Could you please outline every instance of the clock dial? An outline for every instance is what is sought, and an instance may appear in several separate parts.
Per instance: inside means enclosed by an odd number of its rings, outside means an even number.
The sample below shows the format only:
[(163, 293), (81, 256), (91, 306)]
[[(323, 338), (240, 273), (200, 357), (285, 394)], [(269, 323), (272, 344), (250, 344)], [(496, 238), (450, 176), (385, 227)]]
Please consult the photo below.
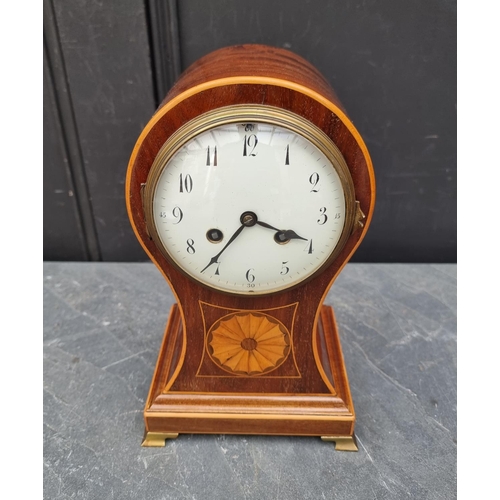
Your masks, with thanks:
[(285, 127), (263, 122), (241, 123), (219, 125), (195, 135), (182, 144), (163, 162), (158, 165), (151, 207), (152, 231), (162, 250), (182, 271), (203, 284), (227, 292), (241, 294), (267, 294), (287, 289), (300, 283), (314, 274), (326, 264), (341, 240), (346, 220), (346, 199), (338, 165), (317, 146), (301, 134)]

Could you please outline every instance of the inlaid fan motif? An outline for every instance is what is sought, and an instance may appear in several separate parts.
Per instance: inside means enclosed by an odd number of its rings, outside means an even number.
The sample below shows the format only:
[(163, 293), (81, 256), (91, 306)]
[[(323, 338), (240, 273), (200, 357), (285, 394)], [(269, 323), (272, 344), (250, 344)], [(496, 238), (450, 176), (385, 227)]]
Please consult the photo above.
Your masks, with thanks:
[(279, 322), (270, 316), (260, 313), (235, 313), (216, 322), (210, 330), (208, 336), (208, 351), (214, 362), (227, 371), (242, 375), (255, 375), (269, 372), (282, 364), (290, 352), (290, 336), (288, 330)]

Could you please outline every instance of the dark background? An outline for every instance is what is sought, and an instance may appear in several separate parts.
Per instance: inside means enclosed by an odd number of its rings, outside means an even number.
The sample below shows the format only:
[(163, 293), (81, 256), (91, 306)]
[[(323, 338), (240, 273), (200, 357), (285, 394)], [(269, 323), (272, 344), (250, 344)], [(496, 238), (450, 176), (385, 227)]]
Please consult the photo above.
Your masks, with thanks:
[(130, 0), (112, 1), (82, 0), (44, 0), (44, 189), (43, 194), (44, 260), (85, 261), (148, 261), (132, 230), (126, 212), (124, 187), (128, 161), (135, 142), (157, 106), (182, 70), (201, 56), (220, 47), (243, 43), (262, 43), (290, 49), (316, 66), (332, 85), (370, 151), (377, 181), (377, 200), (371, 227), (352, 262), (456, 262), (457, 256), (457, 95), (456, 76), (457, 58), (456, 1), (446, 0), (281, 0)]

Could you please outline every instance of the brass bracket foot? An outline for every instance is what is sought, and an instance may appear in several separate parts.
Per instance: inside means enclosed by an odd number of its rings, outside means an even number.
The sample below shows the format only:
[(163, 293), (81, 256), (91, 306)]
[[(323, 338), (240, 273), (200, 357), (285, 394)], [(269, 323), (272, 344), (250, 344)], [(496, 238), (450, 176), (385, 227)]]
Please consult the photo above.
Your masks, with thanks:
[(352, 436), (321, 436), (321, 440), (329, 442), (335, 442), (335, 449), (339, 451), (358, 451), (358, 449), (354, 435)]
[(161, 447), (165, 446), (166, 439), (174, 439), (178, 437), (178, 433), (172, 433), (150, 432), (146, 432), (141, 446), (146, 447)]

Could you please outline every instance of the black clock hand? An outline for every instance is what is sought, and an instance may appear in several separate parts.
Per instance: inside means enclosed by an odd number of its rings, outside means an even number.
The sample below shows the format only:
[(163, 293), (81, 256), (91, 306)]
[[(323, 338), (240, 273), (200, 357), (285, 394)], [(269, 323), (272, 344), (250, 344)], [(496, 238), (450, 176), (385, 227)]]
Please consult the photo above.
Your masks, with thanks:
[(287, 230), (283, 232), (282, 232), (286, 239), (298, 239), (306, 241), (308, 241), (308, 239), (300, 236), (292, 230)]
[[(256, 224), (261, 225), (261, 226), (266, 228), (271, 229), (284, 236), (284, 240), (297, 239), (308, 241), (307, 239), (300, 236), (294, 231), (292, 230), (286, 230), (284, 231), (277, 228), (261, 221), (257, 221)], [(277, 239), (281, 239), (279, 235)]]
[(263, 227), (277, 231), (281, 231), (281, 230), (259, 220), (256, 223), (261, 226)]
[(201, 273), (203, 272), (209, 267), (213, 264), (217, 262), (217, 261), (220, 256), (224, 251), (239, 235), (246, 226), (243, 223), (231, 237), (229, 240), (219, 253), (213, 257), (211, 259), (209, 263), (205, 268), (200, 271)]

